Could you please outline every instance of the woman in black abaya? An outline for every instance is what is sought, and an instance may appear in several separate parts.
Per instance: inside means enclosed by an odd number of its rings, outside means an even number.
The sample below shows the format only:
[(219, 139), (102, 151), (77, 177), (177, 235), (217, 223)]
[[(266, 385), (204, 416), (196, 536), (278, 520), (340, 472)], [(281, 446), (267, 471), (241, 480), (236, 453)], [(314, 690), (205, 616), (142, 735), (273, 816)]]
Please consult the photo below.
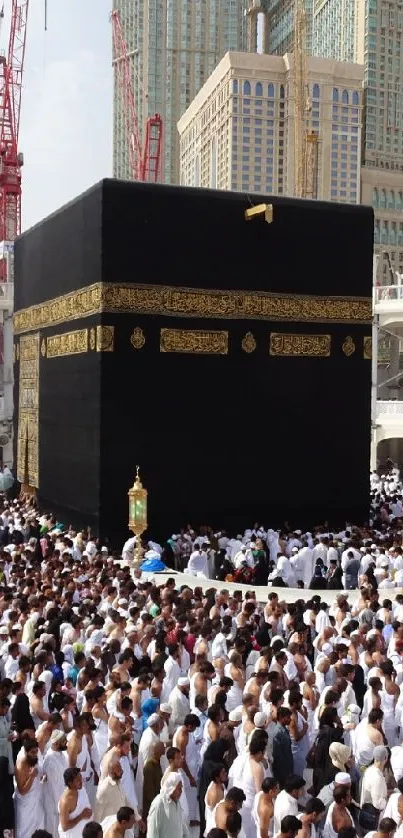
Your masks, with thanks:
[(9, 773), (9, 762), (7, 757), (0, 757), (0, 838), (3, 838), (4, 831), (9, 830), (14, 830), (14, 807), (13, 796), (14, 792), (13, 775)]

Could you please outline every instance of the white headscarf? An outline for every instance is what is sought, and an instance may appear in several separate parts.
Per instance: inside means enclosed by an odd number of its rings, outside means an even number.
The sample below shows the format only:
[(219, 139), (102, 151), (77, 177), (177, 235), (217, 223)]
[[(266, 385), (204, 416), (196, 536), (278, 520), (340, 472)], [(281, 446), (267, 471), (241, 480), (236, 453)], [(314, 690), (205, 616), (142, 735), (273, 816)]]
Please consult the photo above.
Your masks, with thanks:
[(172, 801), (171, 795), (175, 790), (179, 784), (182, 784), (182, 779), (181, 775), (177, 772), (170, 772), (168, 775), (166, 780), (161, 788), (161, 798), (162, 798), (166, 815), (168, 816), (169, 810), (169, 805)]
[(65, 646), (63, 650), (64, 658), (65, 662), (70, 663), (72, 666), (74, 663), (74, 653), (73, 646), (69, 644)]

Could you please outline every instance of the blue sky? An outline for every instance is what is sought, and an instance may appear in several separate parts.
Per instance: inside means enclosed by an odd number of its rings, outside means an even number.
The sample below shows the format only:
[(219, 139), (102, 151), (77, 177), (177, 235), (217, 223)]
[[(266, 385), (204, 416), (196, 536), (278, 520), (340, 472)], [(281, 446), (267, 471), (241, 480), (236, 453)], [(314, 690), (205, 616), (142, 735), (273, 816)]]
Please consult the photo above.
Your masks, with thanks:
[[(20, 135), (20, 149), (24, 154), (22, 212), (24, 229), (37, 222), (98, 180), (112, 174), (112, 88), (110, 11), (113, 0), (48, 0), (48, 32), (44, 32), (44, 0), (30, 0)], [(8, 28), (6, 19), (1, 36), (1, 49), (7, 49)], [(5, 9), (10, 8), (11, 0), (5, 0)]]

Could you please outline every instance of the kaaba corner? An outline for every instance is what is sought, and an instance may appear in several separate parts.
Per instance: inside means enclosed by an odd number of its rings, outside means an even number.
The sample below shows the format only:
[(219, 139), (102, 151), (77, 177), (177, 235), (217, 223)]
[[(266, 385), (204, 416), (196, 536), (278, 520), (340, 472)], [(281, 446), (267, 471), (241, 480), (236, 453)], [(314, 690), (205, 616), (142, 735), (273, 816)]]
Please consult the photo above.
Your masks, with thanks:
[(18, 238), (15, 248), (15, 460), (19, 482), (36, 490), (41, 504), (82, 525), (88, 523), (112, 538), (124, 538), (127, 531), (127, 493), (138, 463), (149, 494), (149, 524), (153, 532), (162, 534), (189, 522), (241, 528), (258, 519), (279, 526), (285, 519), (312, 526), (321, 521), (363, 521), (368, 516), (370, 424), (373, 213), (368, 207), (105, 180)]

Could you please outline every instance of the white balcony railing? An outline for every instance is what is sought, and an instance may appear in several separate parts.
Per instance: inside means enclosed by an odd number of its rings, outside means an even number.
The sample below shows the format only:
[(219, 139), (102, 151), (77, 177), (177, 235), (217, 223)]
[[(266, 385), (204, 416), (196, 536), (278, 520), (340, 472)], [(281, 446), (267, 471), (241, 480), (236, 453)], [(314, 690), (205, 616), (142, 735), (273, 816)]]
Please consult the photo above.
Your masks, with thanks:
[(382, 286), (374, 286), (374, 302), (375, 304), (384, 302), (403, 301), (403, 285), (386, 285)]
[(376, 413), (377, 419), (381, 422), (387, 421), (392, 422), (403, 422), (403, 401), (395, 400), (378, 400)]

